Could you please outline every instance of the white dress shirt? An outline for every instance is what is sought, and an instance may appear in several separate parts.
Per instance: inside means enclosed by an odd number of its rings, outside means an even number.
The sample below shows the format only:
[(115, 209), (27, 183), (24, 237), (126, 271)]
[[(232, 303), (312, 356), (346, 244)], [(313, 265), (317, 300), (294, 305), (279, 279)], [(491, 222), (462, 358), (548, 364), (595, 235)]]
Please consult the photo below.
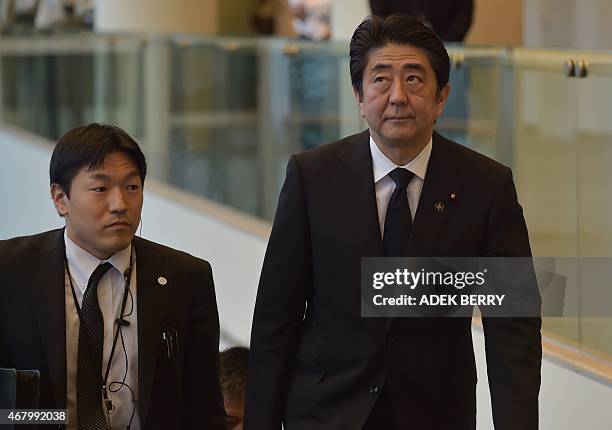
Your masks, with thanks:
[(415, 175), (409, 183), (407, 187), (407, 196), (410, 208), (412, 220), (414, 220), (418, 205), (431, 153), (433, 143), (432, 142), (432, 137), (422, 151), (411, 161), (407, 164), (402, 166), (398, 166), (385, 155), (378, 147), (370, 135), (370, 149), (372, 158), (373, 170), (373, 174), (375, 185), (376, 200), (381, 236), (384, 237), (384, 228), (387, 206), (391, 196), (395, 188), (395, 182), (387, 175), (396, 168), (404, 168), (410, 171)]
[[(123, 318), (131, 324), (122, 328), (125, 351), (119, 336), (110, 369), (107, 387), (113, 390), (120, 389), (114, 393), (108, 390), (108, 394), (114, 405), (114, 410), (110, 414), (103, 408), (109, 423), (112, 429), (124, 428), (129, 423), (133, 407), (137, 406), (138, 392), (138, 351), (136, 289), (136, 267), (134, 263), (131, 276), (130, 289), (131, 294), (127, 298), (124, 315), (131, 313)], [(113, 266), (100, 280), (97, 290), (98, 299), (104, 322), (103, 360), (101, 373), (104, 378), (116, 327), (115, 320), (119, 317), (125, 287), (123, 274), (128, 267), (132, 248), (129, 246), (119, 251), (107, 260)], [(67, 429), (76, 429), (77, 420), (76, 397), (76, 386), (79, 330), (79, 317), (75, 307), (68, 274), (66, 274), (65, 289), (66, 317), (67, 398), (67, 406), (70, 422)], [(97, 266), (103, 262), (76, 245), (65, 232), (64, 236), (68, 265), (77, 300), (80, 307), (90, 277)], [(136, 407), (130, 429), (139, 430), (140, 426), (138, 407)], [(125, 374), (125, 383), (132, 388), (136, 402), (132, 402), (132, 395), (127, 387), (111, 382), (123, 380)], [(126, 353), (128, 366), (126, 376), (125, 359)], [(131, 257), (135, 260), (135, 254)]]

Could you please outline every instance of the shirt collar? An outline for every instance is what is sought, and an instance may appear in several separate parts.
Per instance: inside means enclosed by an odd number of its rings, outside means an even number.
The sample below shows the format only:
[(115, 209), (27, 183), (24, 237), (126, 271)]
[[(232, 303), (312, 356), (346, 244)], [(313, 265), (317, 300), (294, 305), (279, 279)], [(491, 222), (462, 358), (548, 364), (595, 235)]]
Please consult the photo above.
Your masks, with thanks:
[(407, 169), (423, 180), (425, 179), (426, 172), (431, 153), (433, 142), (431, 137), (429, 141), (420, 153), (412, 160), (408, 164), (401, 166), (397, 165), (392, 161), (378, 148), (371, 135), (369, 142), (373, 165), (374, 182), (376, 183), (387, 175), (396, 168), (399, 167)]
[(123, 274), (130, 264), (131, 244), (114, 254), (108, 260), (101, 260), (92, 255), (74, 243), (68, 236), (66, 230), (64, 232), (64, 238), (66, 249), (66, 254), (70, 268), (70, 273), (75, 283), (80, 286), (86, 286), (90, 277), (98, 265), (105, 261), (111, 263), (114, 268)]

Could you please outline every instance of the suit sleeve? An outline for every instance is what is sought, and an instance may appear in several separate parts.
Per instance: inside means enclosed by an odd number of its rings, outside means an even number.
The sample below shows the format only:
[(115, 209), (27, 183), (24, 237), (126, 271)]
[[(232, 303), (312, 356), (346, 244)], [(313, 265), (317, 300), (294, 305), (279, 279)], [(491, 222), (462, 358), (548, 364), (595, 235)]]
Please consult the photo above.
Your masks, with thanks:
[(294, 355), (301, 333), (306, 301), (311, 289), (312, 267), (310, 238), (307, 209), (297, 158), (293, 155), (289, 160), (285, 181), (281, 191), (274, 222), (265, 257), (259, 284), (252, 326), (245, 417), (245, 430), (280, 430)]
[(204, 267), (200, 268), (194, 276), (197, 281), (194, 287), (190, 340), (186, 346), (184, 380), (185, 417), (183, 429), (204, 429), (227, 430), (227, 422), (219, 379), (219, 343), (220, 331), (212, 271), (208, 263), (204, 261)]
[[(496, 430), (536, 430), (538, 426), (538, 398), (540, 386), (542, 350), (541, 343), (541, 317), (484, 317), (483, 322), (487, 365), (494, 423)], [(528, 234), (521, 206), (519, 205), (510, 169), (508, 168), (496, 194), (490, 215), (485, 248), (485, 256), (494, 257), (531, 257)], [(540, 298), (536, 288), (532, 297), (538, 310), (540, 306)]]

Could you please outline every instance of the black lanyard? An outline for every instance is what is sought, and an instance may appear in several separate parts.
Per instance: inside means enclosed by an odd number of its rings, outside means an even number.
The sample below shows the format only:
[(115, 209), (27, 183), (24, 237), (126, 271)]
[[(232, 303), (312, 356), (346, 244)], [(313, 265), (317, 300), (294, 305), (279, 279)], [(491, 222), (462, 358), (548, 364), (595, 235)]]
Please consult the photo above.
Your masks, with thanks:
[[(111, 365), (120, 331), (123, 326), (128, 326), (130, 323), (123, 319), (125, 309), (131, 281), (131, 277), (133, 266), (133, 248), (131, 248), (130, 255), (130, 263), (123, 275), (125, 285), (119, 317), (114, 321), (117, 325), (113, 339), (112, 347), (106, 368), (102, 387), (102, 390), (105, 402), (108, 405), (107, 383)], [(65, 253), (65, 266), (68, 276), (74, 303), (79, 318), (80, 324), (83, 324), (83, 319), (76, 295), (71, 274), (69, 269), (67, 256)]]

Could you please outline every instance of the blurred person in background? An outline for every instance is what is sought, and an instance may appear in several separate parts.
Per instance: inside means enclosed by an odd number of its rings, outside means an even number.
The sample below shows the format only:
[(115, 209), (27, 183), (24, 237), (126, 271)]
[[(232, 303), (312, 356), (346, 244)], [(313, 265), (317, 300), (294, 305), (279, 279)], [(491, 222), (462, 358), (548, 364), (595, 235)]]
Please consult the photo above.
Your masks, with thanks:
[(39, 0), (38, 8), (35, 20), (35, 28), (42, 30), (69, 29), (87, 29), (91, 30), (93, 26), (94, 0)]
[(370, 0), (370, 5), (372, 13), (382, 17), (386, 17), (392, 14), (404, 14), (411, 15), (430, 25), (443, 41), (450, 42), (463, 42), (472, 23), (473, 11), (474, 7), (473, 0)]
[(253, 28), (256, 34), (261, 35), (274, 35), (275, 31), (276, 11), (278, 0), (256, 0), (251, 20)]
[(0, 13), (3, 31), (14, 31), (27, 30), (33, 28), (34, 22), (38, 7), (39, 0), (0, 0)]
[(0, 13), (3, 30), (13, 32), (40, 30), (89, 30), (93, 29), (94, 5), (94, 0), (0, 0)]
[(330, 19), (331, 7), (331, 0), (288, 0), (291, 11), (293, 28), (296, 36), (301, 39), (312, 40), (328, 40), (331, 35)]
[(322, 141), (329, 140), (330, 136), (337, 137), (337, 127), (326, 120), (338, 111), (338, 103), (335, 91), (338, 82), (339, 68), (338, 62), (326, 45), (331, 36), (330, 16), (331, 10), (331, 0), (289, 0), (293, 35), (301, 41), (314, 42), (309, 48), (300, 49), (298, 53), (289, 58), (289, 70), (291, 83), (290, 92), (291, 106), (293, 117), (298, 119), (295, 124), (296, 144), (300, 149), (309, 149), (320, 145)]

